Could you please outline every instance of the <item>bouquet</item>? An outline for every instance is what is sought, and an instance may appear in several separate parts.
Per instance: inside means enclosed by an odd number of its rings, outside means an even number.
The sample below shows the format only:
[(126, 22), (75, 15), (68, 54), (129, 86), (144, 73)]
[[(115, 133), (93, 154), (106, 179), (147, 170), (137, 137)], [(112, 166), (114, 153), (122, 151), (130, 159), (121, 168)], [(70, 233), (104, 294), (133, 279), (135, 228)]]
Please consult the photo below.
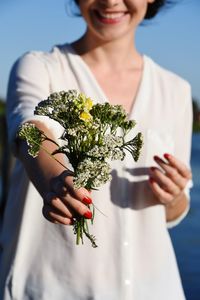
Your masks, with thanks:
[[(128, 133), (136, 124), (134, 120), (128, 120), (127, 115), (121, 105), (112, 105), (108, 103), (100, 104), (93, 104), (93, 101), (85, 95), (75, 90), (70, 90), (51, 94), (47, 99), (40, 102), (36, 107), (34, 113), (37, 115), (47, 116), (56, 121), (63, 127), (63, 133), (60, 138), (62, 141), (62, 147), (54, 141), (50, 139), (32, 123), (24, 123), (20, 128), (18, 134), (19, 138), (25, 139), (29, 147), (29, 154), (35, 158), (38, 154), (40, 149), (43, 141), (48, 140), (57, 145), (57, 149), (52, 153), (48, 153), (56, 160), (58, 160), (53, 156), (58, 153), (65, 154), (73, 168), (74, 179), (74, 189), (84, 187), (89, 190), (97, 189), (111, 179), (111, 168), (109, 164), (109, 160), (123, 160), (127, 151), (131, 154), (134, 160), (138, 160), (142, 143), (142, 134), (138, 133), (133, 139), (127, 141), (126, 137)], [(93, 247), (96, 247), (95, 236), (91, 235), (89, 231), (87, 221), (84, 217), (81, 216), (74, 219), (73, 229), (76, 236), (76, 244), (83, 243), (83, 236), (86, 236), (91, 242)], [(93, 217), (91, 221), (93, 224), (94, 218), (94, 204), (93, 207)]]

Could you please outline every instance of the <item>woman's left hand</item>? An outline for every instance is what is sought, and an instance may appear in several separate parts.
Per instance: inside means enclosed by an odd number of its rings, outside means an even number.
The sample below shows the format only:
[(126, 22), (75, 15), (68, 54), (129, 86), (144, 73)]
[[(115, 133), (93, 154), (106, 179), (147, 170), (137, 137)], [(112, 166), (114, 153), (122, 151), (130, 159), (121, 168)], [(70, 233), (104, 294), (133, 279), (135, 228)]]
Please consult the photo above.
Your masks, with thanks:
[(187, 183), (192, 177), (191, 171), (179, 160), (170, 154), (163, 154), (166, 161), (158, 156), (154, 156), (155, 161), (159, 167), (150, 167), (150, 176), (149, 180), (150, 186), (157, 199), (164, 205), (175, 204), (177, 199), (179, 199), (183, 193)]

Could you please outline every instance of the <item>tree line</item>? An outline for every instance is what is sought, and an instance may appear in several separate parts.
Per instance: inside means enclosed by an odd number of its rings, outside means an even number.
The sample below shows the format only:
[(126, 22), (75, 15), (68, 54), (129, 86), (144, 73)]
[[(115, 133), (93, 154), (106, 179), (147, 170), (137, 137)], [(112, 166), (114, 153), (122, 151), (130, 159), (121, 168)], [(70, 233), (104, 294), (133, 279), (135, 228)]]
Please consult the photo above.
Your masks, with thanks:
[(193, 132), (200, 132), (200, 108), (198, 104), (198, 101), (194, 99), (193, 100)]

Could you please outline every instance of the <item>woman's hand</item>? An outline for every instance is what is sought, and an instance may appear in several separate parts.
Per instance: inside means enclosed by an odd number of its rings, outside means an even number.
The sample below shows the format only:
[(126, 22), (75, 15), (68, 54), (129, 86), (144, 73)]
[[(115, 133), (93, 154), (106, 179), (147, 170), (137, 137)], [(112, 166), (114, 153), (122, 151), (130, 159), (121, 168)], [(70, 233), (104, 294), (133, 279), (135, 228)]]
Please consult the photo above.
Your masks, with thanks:
[(92, 219), (92, 213), (89, 209), (89, 204), (93, 203), (90, 197), (90, 192), (84, 188), (77, 189), (76, 191), (73, 187), (73, 178), (72, 173), (68, 171), (64, 171), (58, 176), (51, 180), (50, 185), (50, 192), (48, 192), (44, 198), (43, 213), (44, 217), (48, 220), (54, 223), (58, 223), (66, 225), (70, 225), (73, 224), (73, 218), (78, 216), (82, 216), (88, 219)]
[(174, 206), (184, 193), (184, 189), (189, 181), (192, 177), (191, 171), (179, 160), (170, 154), (164, 154), (165, 161), (161, 158), (157, 156), (154, 156), (154, 160), (155, 160), (159, 167), (150, 167), (150, 176), (149, 180), (150, 186), (153, 192), (161, 203), (167, 206), (170, 205)]

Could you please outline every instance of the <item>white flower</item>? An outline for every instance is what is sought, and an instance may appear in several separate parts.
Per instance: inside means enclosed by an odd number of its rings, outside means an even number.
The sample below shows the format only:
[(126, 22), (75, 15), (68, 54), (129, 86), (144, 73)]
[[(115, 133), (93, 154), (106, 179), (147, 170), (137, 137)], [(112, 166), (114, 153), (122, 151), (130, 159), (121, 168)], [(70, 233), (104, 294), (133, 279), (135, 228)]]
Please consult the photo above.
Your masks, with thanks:
[(93, 160), (91, 158), (87, 158), (83, 160), (83, 161), (79, 163), (75, 173), (76, 174), (74, 178), (74, 184), (75, 188), (79, 188), (83, 186), (87, 186), (88, 182), (88, 181), (92, 183), (92, 187), (98, 187), (103, 184), (107, 182), (109, 180), (111, 180), (111, 174), (110, 176), (111, 169), (108, 163), (99, 159)]

